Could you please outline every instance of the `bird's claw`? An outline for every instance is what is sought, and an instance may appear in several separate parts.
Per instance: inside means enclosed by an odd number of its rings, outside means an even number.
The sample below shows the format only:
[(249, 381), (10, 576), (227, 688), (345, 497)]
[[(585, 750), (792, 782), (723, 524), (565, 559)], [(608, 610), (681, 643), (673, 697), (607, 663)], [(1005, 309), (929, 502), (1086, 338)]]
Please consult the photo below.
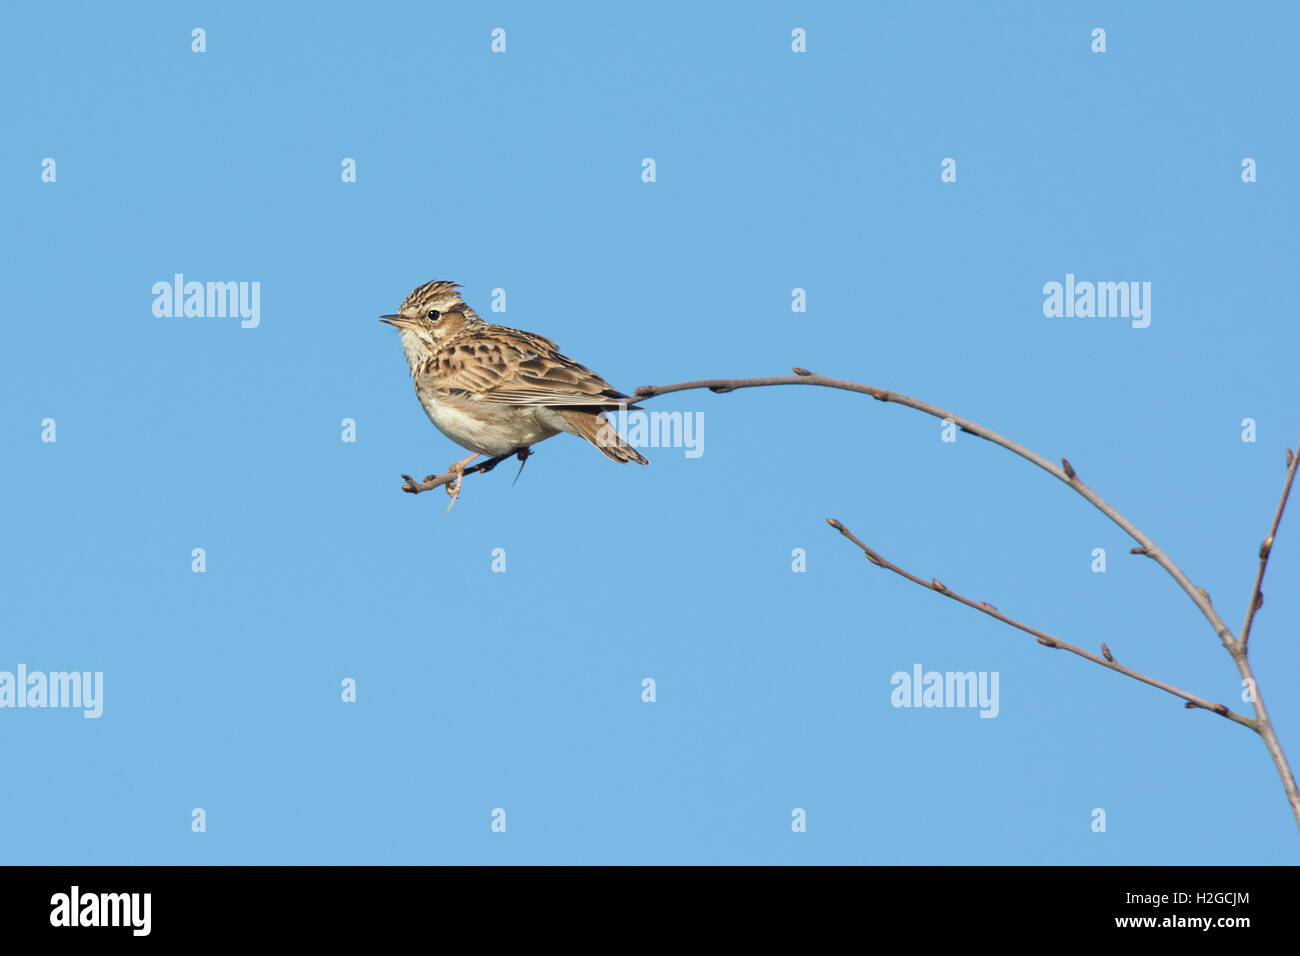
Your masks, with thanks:
[(454, 464), (448, 469), (454, 472), (456, 477), (453, 481), (444, 486), (451, 500), (450, 501), (444, 515), (448, 513), (457, 501), (461, 491), (461, 486), (463, 479), (465, 465), (468, 463), (463, 461)]

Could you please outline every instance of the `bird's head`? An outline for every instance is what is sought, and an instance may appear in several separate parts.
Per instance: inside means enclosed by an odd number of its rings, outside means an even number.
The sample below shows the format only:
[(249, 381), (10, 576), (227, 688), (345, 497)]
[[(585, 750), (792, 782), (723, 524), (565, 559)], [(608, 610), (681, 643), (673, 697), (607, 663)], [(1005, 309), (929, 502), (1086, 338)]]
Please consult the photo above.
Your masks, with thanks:
[(450, 281), (437, 280), (422, 285), (408, 295), (396, 314), (381, 316), (381, 320), (401, 330), (403, 348), (413, 365), (418, 355), (435, 351), (466, 325), (483, 321), (465, 304), (458, 291), (459, 285)]

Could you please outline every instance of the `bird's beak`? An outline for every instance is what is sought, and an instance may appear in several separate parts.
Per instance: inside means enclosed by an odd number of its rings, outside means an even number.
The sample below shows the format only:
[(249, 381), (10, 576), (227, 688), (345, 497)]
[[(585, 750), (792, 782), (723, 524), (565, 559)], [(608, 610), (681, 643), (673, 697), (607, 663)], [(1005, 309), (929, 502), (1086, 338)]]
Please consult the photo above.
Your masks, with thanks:
[(380, 317), (380, 320), (389, 324), (401, 330), (412, 328), (415, 324), (412, 320), (400, 314), (394, 315), (385, 315)]

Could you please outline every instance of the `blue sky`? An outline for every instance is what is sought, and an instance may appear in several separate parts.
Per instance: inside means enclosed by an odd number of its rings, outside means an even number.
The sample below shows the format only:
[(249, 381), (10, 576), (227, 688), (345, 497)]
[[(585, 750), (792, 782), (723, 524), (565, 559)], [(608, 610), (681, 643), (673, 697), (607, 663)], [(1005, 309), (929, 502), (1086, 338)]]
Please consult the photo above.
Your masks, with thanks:
[[(427, 279), (453, 279), (486, 318), (544, 334), (618, 387), (810, 369), (933, 401), (1059, 459), (1156, 539), (1238, 628), (1300, 420), (1297, 397), (1295, 7), (1183, 4), (660, 4), (596, 11), (590, 5), (322, 5), (310, 16), (254, 4), (6, 5), (0, 55), (6, 90), (0, 178), (8, 316), (0, 349), (0, 431), (5, 447), (0, 670), (102, 672), (102, 711), (0, 708), (4, 863), (1273, 863), (1296, 860), (1296, 829), (1266, 749), (1251, 732), (1066, 654), (877, 569), (824, 522), (833, 515), (891, 560), (1070, 641), (1246, 712), (1233, 664), (1190, 601), (1099, 512), (1024, 461), (912, 411), (842, 392), (795, 389), (667, 395), (646, 408), (703, 415), (703, 452), (647, 447), (651, 468), (618, 467), (570, 435), (544, 442), (512, 488), (513, 464), (472, 479), (448, 516), (443, 493), (402, 495), (399, 473), (436, 473), (465, 454), (431, 427), (416, 401), (395, 332), (375, 320)], [(1291, 514), (1275, 546), (1251, 655), (1285, 747), (1300, 755), (1299, 644), (1300, 515)], [(153, 286), (179, 273), (191, 281), (259, 283), (260, 320), (155, 316)], [(1150, 320), (1044, 317), (1044, 284), (1076, 280), (1150, 283)], [(915, 668), (998, 675), (999, 709), (892, 707), (891, 675)]]

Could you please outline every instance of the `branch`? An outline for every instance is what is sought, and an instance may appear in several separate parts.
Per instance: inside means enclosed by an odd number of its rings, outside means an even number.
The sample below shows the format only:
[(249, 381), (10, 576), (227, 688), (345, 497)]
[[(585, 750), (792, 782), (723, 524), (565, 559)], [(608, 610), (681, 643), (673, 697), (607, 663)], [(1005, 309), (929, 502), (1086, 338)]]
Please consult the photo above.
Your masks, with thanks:
[[(1300, 459), (1288, 451), (1288, 477), (1270, 534), (1260, 549), (1260, 565), (1240, 643), (1215, 610), (1207, 592), (1193, 585), (1186, 575), (1155, 543), (1080, 479), (1068, 459), (1061, 458), (1061, 467), (991, 429), (932, 405), (902, 394), (869, 385), (817, 375), (805, 369), (795, 367), (793, 376), (740, 379), (707, 379), (660, 386), (643, 386), (635, 390), (636, 401), (680, 391), (706, 388), (717, 394), (745, 388), (798, 385), (826, 387), (869, 395), (880, 401), (900, 404), (953, 423), (967, 433), (995, 443), (1039, 467), (1066, 484), (1139, 543), (1132, 553), (1147, 555), (1163, 567), (1199, 609), (1234, 660), (1250, 691), (1256, 717), (1251, 719), (1117, 664), (1103, 643), (1104, 659), (1007, 617), (985, 602), (974, 602), (951, 592), (936, 581), (927, 583), (883, 559), (847, 532), (837, 521), (832, 523), (861, 547), (877, 564), (1036, 636), (1042, 644), (1066, 650), (1186, 700), (1187, 706), (1207, 709), (1257, 731), (1263, 739), (1280, 776), (1298, 826), (1300, 822), (1300, 792), (1261, 697), (1247, 656), (1246, 642), (1253, 619), (1262, 602), (1261, 586), (1267, 560)], [(456, 472), (452, 471), (417, 482), (405, 474), (403, 490), (414, 495), (456, 481)], [(465, 475), (490, 472), (507, 454), (463, 470)], [(527, 458), (527, 448), (518, 457)]]
[(1284, 486), (1274, 519), (1268, 534), (1261, 545), (1259, 552), (1260, 561), (1254, 586), (1241, 632), (1240, 643), (1243, 652), (1246, 650), (1255, 614), (1263, 604), (1262, 583), (1273, 543), (1287, 502), (1300, 460), (1300, 454), (1293, 454), (1289, 448), (1287, 452), (1288, 467)]
[[(1257, 731), (1274, 762), (1298, 827), (1300, 823), (1300, 791), (1267, 712), (1249, 662), (1244, 642), (1238, 642), (1214, 608), (1207, 592), (1193, 585), (1186, 575), (1152, 540), (1078, 478), (1077, 472), (1065, 457), (1059, 468), (1039, 455), (992, 430), (933, 405), (897, 393), (863, 384), (816, 375), (802, 368), (794, 368), (795, 375), (767, 378), (702, 380), (663, 386), (647, 386), (635, 390), (638, 401), (677, 391), (705, 388), (720, 394), (743, 388), (785, 385), (815, 385), (871, 395), (878, 400), (904, 405), (959, 426), (963, 431), (1002, 446), (1064, 482), (1139, 543), (1132, 551), (1152, 558), (1170, 574), (1205, 617), (1236, 664), (1248, 689), (1255, 712), (1254, 721), (1223, 710), (1219, 704), (1208, 708)], [(1110, 667), (1114, 663), (1107, 652), (1105, 661), (994, 612), (994, 616), (1047, 641)], [(1261, 549), (1261, 562), (1247, 620), (1248, 627), (1262, 600), (1260, 587), (1272, 533)], [(1188, 700), (1189, 705), (1204, 707), (1205, 703), (1173, 688), (1126, 669), (1112, 668)], [(1283, 505), (1293, 480), (1300, 452), (1288, 459), (1289, 470)], [(976, 604), (954, 595), (949, 596), (991, 614), (983, 604)], [(1274, 534), (1281, 515), (1281, 505), (1273, 526)], [(910, 580), (921, 581), (896, 568)]]
[(742, 379), (724, 379), (702, 380), (663, 386), (645, 386), (635, 390), (638, 401), (682, 390), (706, 388), (718, 394), (744, 388), (789, 385), (811, 385), (845, 390), (869, 395), (881, 401), (897, 403), (954, 423), (965, 432), (990, 441), (1024, 458), (1062, 481), (1087, 500), (1139, 543), (1142, 553), (1159, 563), (1175, 580), (1207, 619), (1226, 648), (1231, 649), (1234, 642), (1232, 633), (1214, 609), (1207, 594), (1193, 585), (1183, 572), (1157, 545), (1126, 518), (1079, 479), (1077, 473), (1067, 460), (1062, 459), (1062, 467), (1058, 467), (1034, 452), (992, 430), (933, 405), (902, 394), (863, 384), (818, 375), (796, 367), (794, 376)]
[(1280, 521), (1300, 460), (1300, 449), (1294, 454), (1288, 449), (1288, 472), (1280, 502), (1270, 533), (1261, 546), (1259, 567), (1241, 639), (1230, 651), (1245, 685), (1249, 690), (1249, 698), (1255, 710), (1257, 728), (1277, 768), (1298, 826), (1300, 826), (1300, 789), (1283, 751), (1264, 702), (1248, 658), (1247, 640), (1254, 615), (1262, 604), (1262, 579)]
[[(405, 482), (400, 490), (412, 494), (417, 494), (450, 484), (456, 480), (458, 474), (454, 469), (441, 474), (428, 476), (422, 481), (417, 481), (407, 474), (401, 475)], [(477, 465), (466, 467), (463, 471), (464, 476), (476, 473), (486, 473), (492, 470), (502, 461), (511, 457), (517, 457), (522, 462), (532, 453), (530, 449), (521, 450), (492, 458)]]
[(860, 548), (873, 564), (891, 571), (924, 588), (932, 590), (1036, 637), (1039, 644), (1047, 647), (1063, 649), (1107, 668), (1164, 691), (1187, 702), (1186, 706), (1205, 709), (1252, 729), (1257, 729), (1255, 721), (1231, 710), (1221, 703), (1213, 703), (1154, 678), (1124, 666), (1115, 661), (1108, 647), (1102, 643), (1103, 657), (1087, 651), (1040, 630), (1015, 620), (987, 602), (976, 602), (950, 589), (936, 579), (927, 581), (888, 561), (860, 540), (838, 520), (831, 518), (828, 523)]

